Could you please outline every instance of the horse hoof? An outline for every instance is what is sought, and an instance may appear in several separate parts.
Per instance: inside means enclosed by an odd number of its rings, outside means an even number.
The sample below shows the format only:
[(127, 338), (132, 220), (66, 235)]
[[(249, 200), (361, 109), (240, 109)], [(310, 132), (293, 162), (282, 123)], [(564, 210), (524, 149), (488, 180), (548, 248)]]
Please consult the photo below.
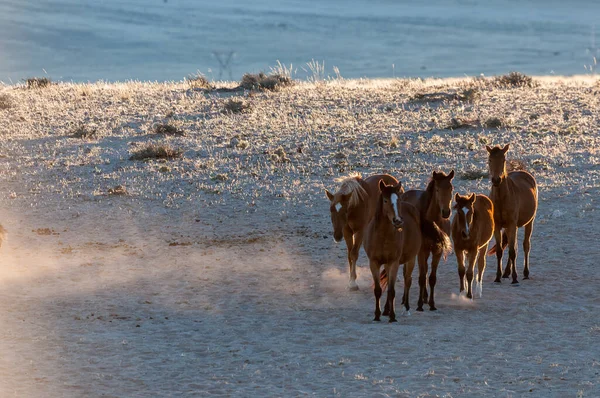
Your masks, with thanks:
[(494, 280), (494, 283), (501, 284), (501, 279), (497, 278)]
[(437, 308), (433, 306), (431, 308), (430, 306), (430, 311), (437, 311)]
[(348, 290), (351, 291), (358, 291), (360, 290), (358, 286), (359, 285), (353, 284), (355, 285), (348, 286)]
[(421, 312), (423, 312), (424, 311), (422, 307), (418, 307), (416, 310), (416, 311)]
[(510, 275), (502, 275), (503, 280), (504, 279), (508, 279)]
[(519, 285), (519, 281), (518, 280), (514, 280), (510, 283), (513, 285)]
[(524, 276), (523, 279), (526, 280), (530, 279), (529, 276)]
[(372, 320), (375, 322), (380, 322), (380, 318), (376, 317)]
[(389, 323), (393, 323), (398, 321), (394, 318), (390, 318), (389, 321)]

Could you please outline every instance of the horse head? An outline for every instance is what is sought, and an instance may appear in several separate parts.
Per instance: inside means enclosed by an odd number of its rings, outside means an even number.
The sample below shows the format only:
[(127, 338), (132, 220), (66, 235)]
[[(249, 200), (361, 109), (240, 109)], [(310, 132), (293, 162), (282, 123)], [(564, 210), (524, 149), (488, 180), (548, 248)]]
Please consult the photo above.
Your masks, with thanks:
[(453, 189), (452, 180), (454, 177), (454, 170), (452, 170), (447, 174), (434, 171), (432, 174), (432, 180), (434, 184), (434, 199), (441, 210), (441, 214), (442, 218), (447, 219), (451, 216), (451, 206)]
[(493, 186), (499, 186), (506, 177), (506, 153), (509, 149), (509, 143), (502, 148), (498, 146), (492, 147), (486, 145), (486, 149), (489, 155), (488, 160), (490, 180), (491, 180)]
[(473, 221), (474, 209), (473, 207), (477, 196), (473, 193), (469, 196), (462, 196), (456, 193), (454, 200), (455, 200), (456, 218), (458, 225), (459, 232), (460, 232), (463, 239), (469, 239)]
[(405, 192), (399, 181), (396, 185), (386, 185), (384, 181), (380, 179), (379, 188), (381, 193), (382, 209), (384, 216), (388, 218), (395, 228), (401, 228), (403, 225), (403, 220), (400, 214), (400, 196)]
[(336, 242), (340, 242), (343, 238), (343, 230), (347, 223), (347, 212), (349, 200), (351, 195), (349, 194), (343, 194), (339, 193), (333, 194), (327, 190), (325, 190), (327, 196), (330, 202), (330, 206), (331, 220), (333, 228), (333, 237)]

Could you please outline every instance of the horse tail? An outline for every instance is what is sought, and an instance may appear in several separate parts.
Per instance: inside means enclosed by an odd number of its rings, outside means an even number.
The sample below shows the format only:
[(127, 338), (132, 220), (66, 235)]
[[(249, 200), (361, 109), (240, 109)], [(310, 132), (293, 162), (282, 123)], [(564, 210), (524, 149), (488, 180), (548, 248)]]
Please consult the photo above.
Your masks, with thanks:
[(435, 222), (427, 220), (422, 218), (420, 223), (421, 227), (421, 232), (423, 236), (431, 240), (432, 240), (433, 244), (431, 250), (434, 252), (441, 252), (445, 260), (451, 251), (451, 242), (449, 237)]
[[(503, 230), (502, 237), (502, 250), (503, 252), (506, 248), (508, 244), (508, 239), (506, 234)], [(497, 250), (497, 244), (496, 244), (488, 251), (487, 255), (490, 256), (496, 254)]]
[(384, 290), (386, 289), (388, 282), (388, 276), (386, 271), (385, 268), (382, 268), (380, 272), (380, 287)]

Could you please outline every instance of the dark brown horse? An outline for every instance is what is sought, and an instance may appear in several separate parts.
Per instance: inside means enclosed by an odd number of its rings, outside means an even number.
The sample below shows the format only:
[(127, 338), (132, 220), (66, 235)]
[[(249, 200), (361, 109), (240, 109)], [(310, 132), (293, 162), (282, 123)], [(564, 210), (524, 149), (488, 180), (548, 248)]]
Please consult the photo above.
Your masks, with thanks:
[(339, 242), (344, 238), (347, 247), (348, 261), (350, 273), (348, 289), (353, 290), (358, 290), (356, 268), (356, 263), (362, 243), (365, 229), (375, 213), (379, 196), (379, 181), (383, 180), (386, 184), (395, 184), (399, 181), (387, 174), (372, 175), (364, 180), (359, 176), (355, 176), (342, 179), (340, 189), (334, 194), (325, 189), (327, 197), (330, 201), (330, 210), (335, 242)]
[[(475, 262), (478, 266), (478, 276), (476, 280), (476, 291), (478, 296), (482, 297), (482, 279), (486, 264), (486, 255), (488, 244), (492, 237), (494, 231), (493, 208), (492, 202), (487, 196), (473, 193), (469, 196), (462, 196), (456, 193), (455, 198), (455, 215), (452, 221), (452, 239), (455, 253), (457, 258), (460, 287), (460, 292), (464, 291), (465, 286), (464, 279), (466, 270), (466, 297), (473, 299), (472, 286)], [(466, 253), (467, 267), (465, 271), (464, 259)]]
[(449, 236), (450, 230), (450, 221), (453, 186), (451, 182), (454, 176), (454, 169), (446, 175), (442, 172), (433, 172), (432, 177), (425, 191), (419, 190), (410, 190), (403, 194), (401, 200), (412, 204), (419, 210), (422, 224), (429, 228), (438, 227), (444, 232), (442, 241), (435, 242), (423, 234), (421, 249), (418, 254), (419, 272), (419, 284), (420, 290), (417, 311), (423, 311), (423, 304), (427, 299), (428, 294), (426, 289), (428, 265), (428, 258), (432, 254), (431, 267), (431, 272), (429, 276), (430, 293), (428, 303), (432, 311), (437, 309), (435, 305), (434, 294), (437, 276), (437, 270), (440, 259), (450, 251), (451, 247)]
[[(526, 171), (514, 171), (507, 173), (506, 164), (506, 152), (510, 149), (508, 144), (502, 148), (498, 146), (493, 148), (486, 146), (489, 156), (489, 169), (492, 185), (490, 197), (494, 205), (494, 217), (495, 227), (494, 234), (496, 245), (491, 249), (489, 254), (496, 253), (497, 261), (497, 273), (495, 282), (500, 283), (502, 277), (507, 278), (512, 274), (512, 284), (518, 283), (516, 267), (517, 241), (518, 228), (524, 227), (523, 249), (524, 253), (524, 279), (529, 279), (529, 263), (530, 241), (537, 209), (538, 199), (537, 185), (534, 177)], [(509, 258), (503, 275), (502, 273), (502, 261), (503, 251), (507, 245), (509, 249)], [(503, 235), (507, 238), (503, 242)]]
[(381, 313), (380, 300), (382, 293), (380, 282), (380, 271), (382, 264), (388, 276), (388, 294), (383, 315), (389, 315), (389, 322), (395, 322), (395, 285), (399, 264), (405, 264), (405, 269), (410, 269), (410, 272), (405, 272), (403, 303), (407, 313), (410, 308), (408, 299), (411, 282), (412, 269), (414, 268), (415, 259), (421, 247), (421, 234), (425, 235), (428, 239), (438, 242), (443, 240), (443, 232), (434, 226), (427, 224), (430, 228), (421, 224), (420, 215), (417, 209), (410, 204), (400, 200), (403, 190), (400, 183), (393, 185), (386, 185), (382, 180), (379, 185), (381, 192), (375, 214), (366, 230), (364, 247), (369, 260), (374, 283), (375, 305), (375, 321), (379, 321)]

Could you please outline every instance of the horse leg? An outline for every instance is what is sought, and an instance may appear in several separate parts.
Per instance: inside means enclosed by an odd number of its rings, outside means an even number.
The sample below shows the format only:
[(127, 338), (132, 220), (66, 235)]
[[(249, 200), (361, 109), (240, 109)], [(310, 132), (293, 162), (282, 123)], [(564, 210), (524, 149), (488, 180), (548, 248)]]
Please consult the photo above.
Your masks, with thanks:
[(509, 271), (512, 271), (512, 284), (518, 284), (518, 277), (516, 269), (517, 242), (517, 233), (518, 229), (517, 229), (516, 225), (506, 229), (507, 233), (509, 252), (509, 261), (510, 267)]
[(475, 263), (477, 259), (477, 250), (470, 250), (467, 254), (467, 264), (468, 262), (466, 273), (466, 297), (473, 300), (472, 289), (472, 284), (474, 275), (474, 271)]
[(430, 289), (429, 302), (430, 310), (433, 311), (438, 310), (435, 306), (434, 297), (434, 293), (436, 282), (437, 276), (437, 271), (438, 265), (442, 255), (442, 253), (436, 253), (432, 255), (431, 270), (429, 277), (429, 283)]
[(380, 299), (382, 294), (382, 290), (380, 284), (380, 264), (371, 260), (370, 263), (370, 268), (372, 275), (374, 283), (375, 306), (375, 310), (374, 315), (375, 313), (374, 321), (380, 321), (381, 312), (380, 305)]
[(524, 226), (524, 238), (523, 242), (524, 258), (524, 279), (529, 279), (529, 260), (530, 244), (530, 240), (533, 230), (533, 226), (534, 220), (531, 220), (531, 222)]
[(412, 282), (412, 275), (415, 264), (415, 259), (413, 258), (407, 262), (404, 266), (404, 291), (402, 303), (408, 315), (410, 314), (409, 309), (410, 311), (409, 300), (409, 294)]
[(427, 267), (428, 268), (427, 262), (429, 255), (429, 251), (421, 250), (418, 255), (419, 273), (419, 296), (417, 308), (417, 311), (423, 311), (423, 304), (425, 299), (426, 293)]
[(486, 255), (488, 248), (488, 244), (485, 244), (481, 249), (480, 247), (477, 258), (478, 272), (476, 290), (476, 294), (480, 299), (482, 296), (482, 280), (483, 276), (486, 266)]
[[(404, 264), (403, 267), (403, 273), (404, 285), (406, 288), (407, 272), (407, 264)], [(401, 304), (404, 305), (405, 305), (406, 301), (405, 302), (406, 298), (405, 294), (403, 294)], [(412, 277), (412, 267), (411, 269), (411, 279)], [(414, 266), (414, 261), (413, 263), (413, 268)]]
[[(356, 282), (356, 260), (353, 254), (354, 249), (355, 245), (354, 234), (350, 227), (345, 226), (343, 230), (343, 235), (346, 243), (347, 249), (347, 255), (349, 267), (349, 280), (348, 289), (352, 291), (358, 290), (358, 286)], [(356, 253), (360, 247), (360, 243), (356, 249)]]
[(502, 258), (503, 254), (502, 243), (502, 233), (501, 229), (495, 229), (494, 234), (496, 245), (497, 270), (496, 276), (495, 283), (501, 283), (502, 273)]
[(463, 292), (464, 288), (464, 278), (465, 274), (464, 257), (464, 252), (461, 250), (457, 251), (456, 252), (457, 262), (458, 266), (459, 284), (459, 295)]
[(387, 304), (385, 305), (389, 307), (389, 323), (396, 322), (395, 310), (394, 306), (395, 296), (395, 286), (399, 265), (397, 261), (386, 266), (386, 271), (388, 274), (388, 285)]

